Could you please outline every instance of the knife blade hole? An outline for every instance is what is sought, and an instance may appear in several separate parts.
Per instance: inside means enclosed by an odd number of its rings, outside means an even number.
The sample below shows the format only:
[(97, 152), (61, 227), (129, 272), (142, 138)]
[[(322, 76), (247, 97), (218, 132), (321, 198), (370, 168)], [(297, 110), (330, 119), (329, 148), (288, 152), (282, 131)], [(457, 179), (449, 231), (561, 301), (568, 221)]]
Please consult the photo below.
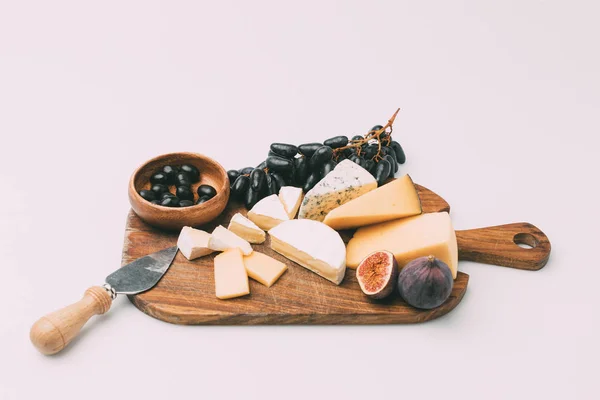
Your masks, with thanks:
[(532, 249), (538, 246), (539, 242), (534, 236), (528, 233), (519, 233), (514, 236), (513, 241), (515, 244), (524, 249)]

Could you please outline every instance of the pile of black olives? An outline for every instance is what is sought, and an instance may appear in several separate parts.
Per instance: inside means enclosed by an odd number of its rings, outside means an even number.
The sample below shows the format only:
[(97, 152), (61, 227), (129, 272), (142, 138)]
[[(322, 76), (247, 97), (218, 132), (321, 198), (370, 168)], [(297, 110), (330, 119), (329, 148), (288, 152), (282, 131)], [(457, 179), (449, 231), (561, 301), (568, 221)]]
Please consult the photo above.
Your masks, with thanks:
[(324, 177), (335, 168), (338, 163), (345, 159), (353, 161), (371, 173), (380, 185), (395, 174), (406, 159), (404, 152), (400, 144), (391, 138), (390, 132), (384, 131), (377, 135), (372, 134), (382, 130), (384, 126), (376, 125), (365, 136), (357, 135), (350, 139), (346, 136), (336, 136), (326, 140), (322, 143), (309, 143), (296, 146), (290, 144), (278, 143), (271, 144), (266, 160), (255, 167), (248, 167), (238, 170), (228, 170), (228, 174), (231, 186), (231, 198), (242, 201), (249, 210), (261, 199), (272, 194), (277, 194), (282, 186), (292, 186), (301, 187), (305, 193), (311, 189)]
[[(154, 204), (167, 207), (187, 207), (204, 203), (212, 198), (216, 195), (216, 191), (211, 185), (200, 185), (197, 189), (197, 200), (192, 189), (192, 184), (200, 181), (200, 171), (193, 165), (186, 164), (179, 166), (164, 165), (160, 170), (155, 172), (150, 178), (151, 188), (148, 190), (141, 190), (139, 193), (142, 198)], [(172, 187), (175, 192), (170, 192)]]

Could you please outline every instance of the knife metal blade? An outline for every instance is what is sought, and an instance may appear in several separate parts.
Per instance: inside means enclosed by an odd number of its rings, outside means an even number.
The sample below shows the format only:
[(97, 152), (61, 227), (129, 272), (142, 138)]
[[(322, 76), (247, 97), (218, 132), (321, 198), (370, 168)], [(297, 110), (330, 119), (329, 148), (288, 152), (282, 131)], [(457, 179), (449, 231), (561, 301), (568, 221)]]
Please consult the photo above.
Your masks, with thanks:
[(106, 277), (106, 283), (110, 285), (117, 294), (137, 294), (153, 288), (166, 272), (170, 266), (178, 250), (177, 245), (151, 254), (138, 259), (120, 268)]

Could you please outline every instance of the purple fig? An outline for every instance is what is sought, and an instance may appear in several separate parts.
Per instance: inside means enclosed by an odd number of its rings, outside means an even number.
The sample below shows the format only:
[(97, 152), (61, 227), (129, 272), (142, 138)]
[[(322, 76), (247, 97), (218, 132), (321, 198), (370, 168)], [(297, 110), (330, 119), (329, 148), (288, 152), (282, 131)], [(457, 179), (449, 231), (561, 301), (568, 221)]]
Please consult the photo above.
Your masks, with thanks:
[(448, 265), (433, 256), (416, 258), (404, 266), (398, 277), (398, 287), (400, 295), (406, 302), (414, 307), (422, 309), (430, 309), (438, 307), (445, 302), (452, 292), (453, 284), (453, 280), (452, 273)]
[(376, 299), (382, 299), (390, 295), (393, 291), (397, 280), (398, 272), (398, 266), (393, 254), (387, 251), (376, 251), (364, 258), (358, 266), (356, 270), (356, 276), (361, 289), (369, 298)]

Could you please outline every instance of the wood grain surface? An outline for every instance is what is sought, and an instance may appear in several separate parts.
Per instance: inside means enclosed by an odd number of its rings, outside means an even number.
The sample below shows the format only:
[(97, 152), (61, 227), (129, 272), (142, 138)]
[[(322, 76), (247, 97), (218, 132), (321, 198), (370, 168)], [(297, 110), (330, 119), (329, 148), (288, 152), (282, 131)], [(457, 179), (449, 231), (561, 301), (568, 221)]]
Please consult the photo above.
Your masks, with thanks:
[[(190, 262), (179, 252), (171, 267), (159, 283), (152, 289), (144, 293), (129, 297), (134, 305), (147, 314), (164, 321), (179, 324), (228, 324), (232, 325), (277, 324), (393, 324), (422, 322), (440, 317), (456, 307), (466, 292), (469, 275), (459, 272), (450, 298), (441, 306), (433, 310), (419, 310), (406, 304), (396, 294), (382, 301), (370, 300), (361, 292), (355, 276), (355, 270), (347, 269), (344, 281), (338, 286), (294, 263), (271, 250), (268, 234), (267, 241), (261, 245), (253, 245), (253, 248), (287, 264), (289, 268), (270, 289), (250, 279), (250, 295), (230, 300), (220, 300), (215, 297), (213, 270), (214, 254)], [(541, 268), (547, 260), (550, 253), (550, 243), (542, 231), (529, 224), (513, 224), (457, 232), (460, 259), (532, 270)], [(122, 261), (123, 265), (148, 254), (175, 245), (178, 234), (157, 229), (146, 224), (131, 211), (127, 220)], [(422, 186), (416, 185), (425, 212), (450, 211), (450, 206), (443, 198)], [(199, 228), (210, 232), (218, 223), (226, 227), (232, 215), (239, 211), (245, 216), (247, 212), (242, 205), (230, 203), (221, 216), (210, 224)], [(351, 237), (352, 231), (339, 232), (346, 243)], [(521, 248), (516, 243), (532, 244), (532, 249)]]

